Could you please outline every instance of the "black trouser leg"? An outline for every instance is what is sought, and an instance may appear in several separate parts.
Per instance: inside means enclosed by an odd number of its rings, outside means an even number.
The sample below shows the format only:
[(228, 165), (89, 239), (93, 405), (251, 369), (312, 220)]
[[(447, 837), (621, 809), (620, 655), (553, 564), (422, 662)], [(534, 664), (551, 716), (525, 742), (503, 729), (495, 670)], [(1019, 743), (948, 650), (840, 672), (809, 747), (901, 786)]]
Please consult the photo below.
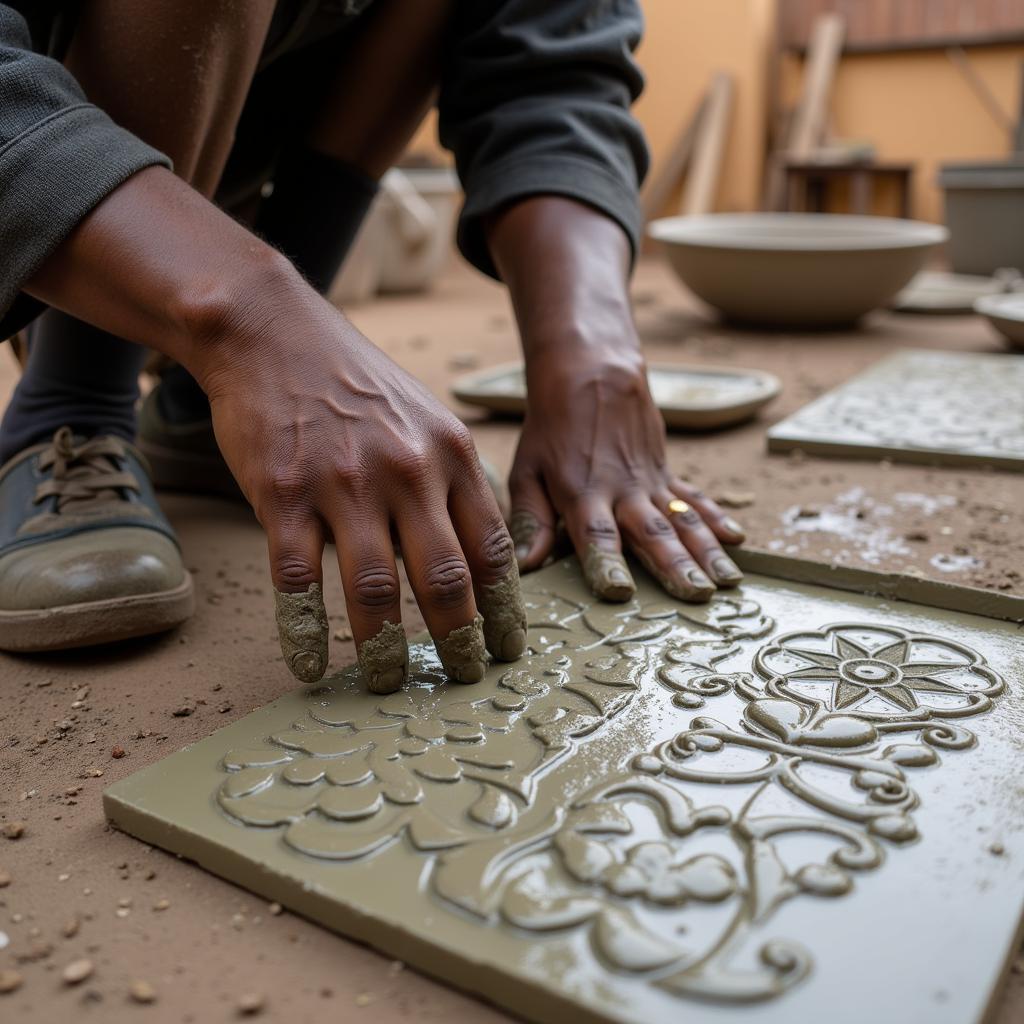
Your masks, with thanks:
[(60, 426), (70, 426), (77, 435), (113, 434), (131, 442), (135, 435), (135, 404), (138, 398), (138, 378), (149, 351), (141, 346), (126, 342), (57, 310), (50, 309), (30, 327), (28, 360), (0, 425), (0, 463), (28, 446), (51, 437)]

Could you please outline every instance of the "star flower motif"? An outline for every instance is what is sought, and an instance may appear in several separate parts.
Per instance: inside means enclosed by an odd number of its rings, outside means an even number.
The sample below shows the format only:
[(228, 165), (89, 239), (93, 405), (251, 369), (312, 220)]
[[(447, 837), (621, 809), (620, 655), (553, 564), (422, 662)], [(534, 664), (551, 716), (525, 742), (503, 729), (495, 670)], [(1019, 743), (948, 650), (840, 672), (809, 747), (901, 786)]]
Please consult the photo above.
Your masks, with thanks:
[(975, 714), (990, 706), (989, 698), (1003, 687), (1000, 680), (979, 654), (950, 639), (915, 634), (889, 626), (845, 624), (787, 634), (757, 652), (753, 663), (757, 674), (777, 696), (791, 698), (797, 689), (831, 711), (871, 718), (915, 717), (958, 717)]
[(935, 677), (940, 673), (961, 667), (952, 662), (911, 661), (910, 640), (905, 638), (896, 640), (872, 651), (849, 637), (836, 632), (832, 638), (833, 649), (830, 653), (789, 646), (788, 652), (810, 662), (810, 666), (787, 673), (789, 680), (818, 680), (832, 683), (832, 707), (837, 710), (851, 709), (871, 695), (879, 696), (902, 711), (914, 712), (921, 706), (916, 694), (926, 692), (960, 695), (962, 690)]

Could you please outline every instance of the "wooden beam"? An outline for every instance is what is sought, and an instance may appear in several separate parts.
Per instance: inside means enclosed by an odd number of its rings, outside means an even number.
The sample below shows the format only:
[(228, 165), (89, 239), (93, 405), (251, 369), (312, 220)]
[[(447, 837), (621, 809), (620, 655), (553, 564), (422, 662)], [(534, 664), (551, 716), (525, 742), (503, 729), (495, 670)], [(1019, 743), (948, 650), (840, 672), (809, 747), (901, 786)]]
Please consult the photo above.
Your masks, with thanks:
[(714, 209), (729, 132), (734, 92), (734, 84), (731, 74), (720, 72), (715, 75), (708, 93), (707, 102), (700, 119), (694, 149), (692, 166), (686, 182), (681, 213), (689, 216), (711, 213)]
[(672, 192), (686, 171), (692, 155), (699, 125), (707, 103), (707, 93), (700, 98), (690, 118), (684, 126), (658, 173), (649, 179), (641, 194), (641, 205), (645, 223), (657, 217), (664, 207)]
[(825, 14), (816, 21), (809, 48), (802, 92), (785, 149), (787, 157), (805, 161), (821, 143), (826, 124), (833, 81), (842, 50), (846, 24), (839, 14)]

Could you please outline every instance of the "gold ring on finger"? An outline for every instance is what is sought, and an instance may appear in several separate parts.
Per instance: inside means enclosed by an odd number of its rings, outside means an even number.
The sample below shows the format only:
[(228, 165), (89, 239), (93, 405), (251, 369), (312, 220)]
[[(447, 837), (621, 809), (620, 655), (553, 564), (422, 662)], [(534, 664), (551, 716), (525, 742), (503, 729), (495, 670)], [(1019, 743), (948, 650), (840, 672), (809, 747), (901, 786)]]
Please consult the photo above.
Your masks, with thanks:
[(691, 511), (691, 505), (681, 499), (673, 499), (668, 505), (668, 511), (670, 515), (680, 514), (684, 514)]

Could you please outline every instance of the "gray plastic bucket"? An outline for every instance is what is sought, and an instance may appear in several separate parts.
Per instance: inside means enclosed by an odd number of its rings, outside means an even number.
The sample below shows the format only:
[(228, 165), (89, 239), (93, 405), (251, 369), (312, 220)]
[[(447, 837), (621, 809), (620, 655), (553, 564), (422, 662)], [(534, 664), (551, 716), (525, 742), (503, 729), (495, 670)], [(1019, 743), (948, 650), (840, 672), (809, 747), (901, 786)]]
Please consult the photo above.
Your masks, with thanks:
[(1014, 267), (1024, 272), (1024, 156), (1005, 162), (945, 164), (940, 170), (939, 183), (945, 193), (946, 222), (951, 236), (948, 248), (952, 271), (963, 274), (990, 275), (1000, 268)]

